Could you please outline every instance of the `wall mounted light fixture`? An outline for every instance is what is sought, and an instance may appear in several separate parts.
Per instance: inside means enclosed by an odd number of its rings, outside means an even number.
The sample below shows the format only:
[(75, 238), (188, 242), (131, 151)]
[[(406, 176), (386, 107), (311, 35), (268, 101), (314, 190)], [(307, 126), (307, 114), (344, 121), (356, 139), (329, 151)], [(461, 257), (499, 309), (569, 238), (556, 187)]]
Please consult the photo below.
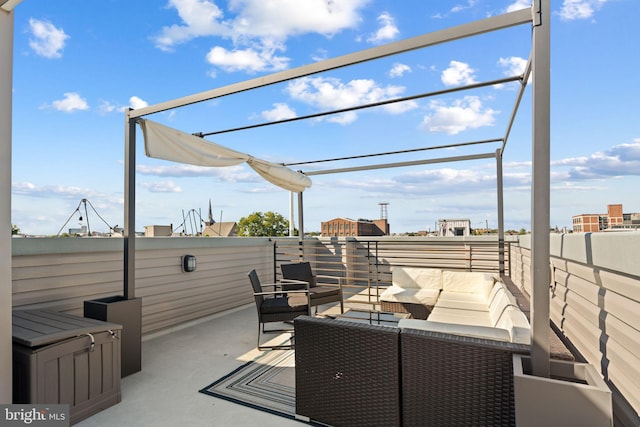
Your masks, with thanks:
[(184, 255), (181, 260), (182, 262), (182, 271), (185, 272), (192, 272), (196, 270), (196, 257), (192, 255)]

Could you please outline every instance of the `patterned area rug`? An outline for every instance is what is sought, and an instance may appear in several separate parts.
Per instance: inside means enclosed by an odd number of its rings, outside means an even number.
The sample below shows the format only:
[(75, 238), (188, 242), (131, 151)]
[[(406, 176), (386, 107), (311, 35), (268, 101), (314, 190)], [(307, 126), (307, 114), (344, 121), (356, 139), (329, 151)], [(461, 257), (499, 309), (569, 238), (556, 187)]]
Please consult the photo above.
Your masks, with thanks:
[(295, 354), (293, 350), (272, 350), (266, 352), (256, 359), (240, 367), (199, 391), (202, 393), (295, 420)]

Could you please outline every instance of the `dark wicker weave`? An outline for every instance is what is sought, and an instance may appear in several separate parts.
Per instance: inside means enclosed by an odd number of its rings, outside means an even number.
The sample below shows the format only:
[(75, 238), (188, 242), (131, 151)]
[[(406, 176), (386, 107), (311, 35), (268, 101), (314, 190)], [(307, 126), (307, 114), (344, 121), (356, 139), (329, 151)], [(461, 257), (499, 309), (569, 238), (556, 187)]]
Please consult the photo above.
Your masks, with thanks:
[(381, 311), (387, 312), (402, 313), (407, 313), (411, 314), (411, 317), (415, 319), (427, 319), (433, 307), (420, 304), (409, 303), (391, 302), (381, 300)]
[[(321, 305), (339, 301), (341, 313), (344, 313), (344, 308), (342, 286), (340, 278), (328, 276), (318, 276), (313, 273), (311, 266), (309, 262), (299, 262), (301, 263), (281, 264), (281, 269), (283, 281), (282, 289), (286, 290), (295, 289), (301, 289), (299, 285), (293, 284), (287, 285), (285, 280), (290, 280), (306, 282), (309, 284), (308, 288), (310, 295), (311, 306), (316, 308)], [(319, 284), (317, 279), (327, 279), (337, 281), (337, 284), (325, 283)]]
[(400, 390), (399, 329), (338, 320), (313, 318), (306, 316), (300, 316), (294, 320), (296, 340), (295, 364), (296, 368), (296, 414), (334, 426), (366, 427), (377, 426), (401, 426)]
[(515, 417), (512, 362), (512, 353), (528, 354), (530, 350), (528, 345), (517, 344), (417, 330), (403, 329), (401, 333), (402, 375), (401, 385), (402, 393), (402, 413), (404, 426), (515, 426)]

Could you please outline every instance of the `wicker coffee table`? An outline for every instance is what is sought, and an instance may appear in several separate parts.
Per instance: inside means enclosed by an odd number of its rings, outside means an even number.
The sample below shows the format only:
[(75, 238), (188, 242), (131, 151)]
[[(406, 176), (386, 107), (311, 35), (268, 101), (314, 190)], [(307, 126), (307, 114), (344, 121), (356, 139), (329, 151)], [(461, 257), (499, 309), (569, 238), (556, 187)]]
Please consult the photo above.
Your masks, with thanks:
[(359, 309), (348, 309), (343, 313), (335, 316), (336, 319), (358, 322), (376, 325), (391, 326), (396, 327), (400, 319), (411, 317), (409, 313), (398, 313), (379, 311), (375, 311)]

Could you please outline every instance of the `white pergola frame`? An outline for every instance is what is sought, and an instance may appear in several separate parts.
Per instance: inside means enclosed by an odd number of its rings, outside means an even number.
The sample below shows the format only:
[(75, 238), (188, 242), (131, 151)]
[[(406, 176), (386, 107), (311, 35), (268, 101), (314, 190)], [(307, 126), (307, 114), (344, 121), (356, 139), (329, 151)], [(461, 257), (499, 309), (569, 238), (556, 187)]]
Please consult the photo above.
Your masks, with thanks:
[[(531, 270), (532, 296), (531, 301), (532, 347), (531, 351), (533, 376), (549, 377), (549, 227), (550, 191), (550, 0), (534, 0), (531, 9), (524, 9), (356, 52), (338, 57), (168, 101), (135, 110), (128, 110), (125, 114), (125, 160), (124, 281), (123, 296), (127, 299), (135, 298), (135, 221), (136, 121), (145, 116), (290, 80), (377, 59), (525, 24), (532, 24), (532, 49), (526, 72), (521, 77), (521, 87), (500, 149), (493, 152), (470, 156), (463, 156), (351, 168), (306, 172), (313, 175), (390, 167), (395, 167), (496, 157), (497, 170), (499, 240), (502, 251), (504, 246), (503, 204), (502, 195), (502, 154), (530, 73), (532, 77), (533, 130), (532, 159), (532, 265)], [(302, 193), (299, 193), (299, 229), (303, 231)], [(472, 88), (465, 87), (438, 92), (439, 94)], [(369, 107), (360, 106), (352, 109)]]

